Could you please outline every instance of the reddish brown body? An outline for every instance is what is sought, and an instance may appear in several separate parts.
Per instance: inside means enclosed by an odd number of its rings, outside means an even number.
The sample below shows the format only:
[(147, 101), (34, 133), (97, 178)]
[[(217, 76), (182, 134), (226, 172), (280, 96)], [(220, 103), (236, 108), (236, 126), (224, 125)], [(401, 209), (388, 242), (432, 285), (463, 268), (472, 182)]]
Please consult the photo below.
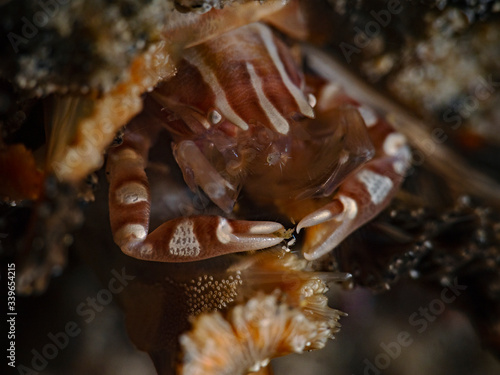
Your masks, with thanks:
[(299, 222), (297, 230), (311, 226), (303, 251), (307, 259), (315, 259), (327, 253), (352, 231), (373, 217), (388, 204), (402, 180), (409, 161), (409, 153), (403, 137), (371, 111), (345, 95), (339, 86), (316, 75), (304, 76), (299, 62), (295, 59), (287, 46), (264, 24), (254, 23), (235, 30), (184, 51), (178, 64), (176, 76), (160, 85), (146, 100), (145, 112), (134, 119), (127, 127), (123, 144), (110, 150), (108, 161), (111, 222), (115, 240), (125, 253), (143, 259), (161, 261), (192, 261), (234, 252), (260, 249), (278, 244), (286, 235), (281, 223), (235, 221), (219, 216), (179, 218), (165, 223), (148, 235), (150, 203), (149, 189), (145, 172), (149, 148), (162, 126), (172, 134), (174, 155), (188, 185), (193, 190), (200, 189), (229, 216), (242, 187), (256, 203), (274, 205), (286, 217)]

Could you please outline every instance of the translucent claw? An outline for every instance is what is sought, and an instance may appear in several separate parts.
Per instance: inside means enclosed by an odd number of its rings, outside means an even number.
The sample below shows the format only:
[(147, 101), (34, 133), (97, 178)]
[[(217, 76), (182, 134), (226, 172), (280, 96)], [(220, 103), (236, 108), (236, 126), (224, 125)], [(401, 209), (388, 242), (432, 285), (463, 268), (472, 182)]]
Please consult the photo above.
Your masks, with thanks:
[(224, 211), (228, 213), (232, 211), (237, 195), (237, 189), (229, 182), (222, 177), (218, 172), (209, 162), (197, 146), (193, 141), (182, 141), (174, 147), (174, 155), (178, 164), (181, 168), (185, 179), (192, 190), (199, 185), (212, 201)]

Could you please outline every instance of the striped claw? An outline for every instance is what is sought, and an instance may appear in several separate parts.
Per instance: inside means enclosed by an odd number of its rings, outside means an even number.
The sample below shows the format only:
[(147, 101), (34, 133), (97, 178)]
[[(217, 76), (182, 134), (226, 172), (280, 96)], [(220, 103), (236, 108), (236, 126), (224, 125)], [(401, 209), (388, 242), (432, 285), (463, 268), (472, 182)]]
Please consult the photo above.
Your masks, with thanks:
[[(144, 170), (151, 141), (150, 136), (141, 125), (141, 118), (137, 118), (128, 127), (121, 145), (109, 151), (107, 166), (108, 177), (110, 182), (109, 198), (110, 218), (114, 240), (124, 253), (133, 257), (146, 260), (165, 262), (185, 262), (205, 259), (231, 253), (262, 249), (273, 246), (281, 242), (286, 234), (282, 224), (271, 222), (260, 222), (231, 220), (218, 216), (198, 216), (169, 220), (149, 234), (150, 192), (147, 177)], [(193, 142), (185, 144), (181, 143), (180, 148), (197, 148)], [(198, 172), (199, 179), (203, 172), (208, 174), (208, 179), (213, 178), (209, 170)], [(205, 182), (196, 181), (202, 186), (206, 186)], [(202, 169), (207, 166), (201, 165)]]
[(140, 259), (164, 262), (181, 262), (196, 261), (232, 253), (264, 249), (279, 244), (283, 239), (284, 228), (281, 224), (272, 222), (235, 221), (218, 216), (196, 216), (185, 218), (180, 218), (167, 221), (151, 233), (145, 237), (142, 227), (140, 230), (141, 238), (138, 242), (135, 238), (130, 238), (125, 242), (119, 238), (119, 232), (115, 236), (115, 241), (122, 244), (121, 249), (129, 255)]
[(304, 217), (297, 226), (297, 233), (303, 228), (307, 228), (303, 252), (305, 258), (309, 260), (317, 259), (331, 251), (343, 241), (346, 237), (380, 213), (389, 203), (398, 190), (410, 163), (411, 155), (403, 135), (397, 133), (384, 121), (371, 118), (368, 130), (371, 138), (376, 147), (375, 157), (360, 169), (346, 178), (332, 198), (332, 202), (318, 210)]
[(184, 262), (201, 260), (231, 253), (264, 249), (278, 244), (283, 240), (284, 230), (282, 224), (270, 222), (232, 221), (219, 216), (194, 216), (196, 217), (180, 218), (167, 221), (147, 236), (146, 228), (139, 224), (127, 224), (114, 233), (114, 240), (121, 248), (123, 252), (130, 256), (145, 260), (165, 262)]

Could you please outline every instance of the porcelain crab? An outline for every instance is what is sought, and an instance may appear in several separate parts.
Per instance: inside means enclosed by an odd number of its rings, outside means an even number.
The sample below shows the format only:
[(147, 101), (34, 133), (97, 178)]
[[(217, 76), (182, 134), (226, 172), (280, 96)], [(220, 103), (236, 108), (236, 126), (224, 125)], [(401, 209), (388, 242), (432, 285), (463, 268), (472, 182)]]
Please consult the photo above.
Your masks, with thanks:
[[(121, 144), (109, 150), (107, 168), (110, 185), (109, 202), (111, 226), (115, 241), (124, 253), (139, 259), (167, 262), (182, 262), (199, 260), (230, 253), (268, 248), (278, 244), (287, 236), (284, 225), (275, 221), (250, 221), (234, 219), (234, 205), (242, 189), (256, 204), (271, 204), (292, 222), (297, 222), (297, 232), (307, 227), (303, 251), (304, 257), (312, 261), (332, 250), (348, 235), (383, 210), (397, 191), (409, 166), (411, 155), (404, 137), (372, 110), (346, 95), (338, 83), (327, 80), (307, 67), (307, 56), (301, 55), (300, 46), (289, 46), (266, 24), (258, 22), (240, 27), (182, 51), (174, 76), (158, 85), (145, 99), (144, 110), (127, 125)], [(183, 217), (167, 221), (149, 234), (150, 191), (145, 171), (149, 150), (161, 128), (166, 128), (172, 137), (174, 155), (188, 186), (194, 190), (200, 188), (225, 215)]]

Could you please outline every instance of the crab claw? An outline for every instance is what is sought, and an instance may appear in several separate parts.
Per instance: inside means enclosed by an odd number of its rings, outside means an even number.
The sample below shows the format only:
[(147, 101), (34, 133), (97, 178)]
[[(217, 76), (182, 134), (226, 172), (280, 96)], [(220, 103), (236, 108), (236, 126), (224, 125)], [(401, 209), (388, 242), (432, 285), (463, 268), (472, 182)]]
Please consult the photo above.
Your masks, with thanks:
[[(282, 225), (276, 222), (231, 220), (220, 216), (201, 216), (183, 217), (167, 221), (150, 233), (149, 215), (151, 210), (151, 197), (148, 180), (145, 170), (149, 148), (152, 142), (150, 133), (146, 132), (139, 119), (128, 127), (124, 135), (122, 144), (109, 150), (107, 165), (107, 171), (110, 184), (109, 197), (110, 222), (114, 240), (124, 253), (138, 259), (162, 262), (182, 262), (195, 261), (232, 253), (268, 248), (278, 244), (287, 237), (287, 233)], [(188, 161), (187, 166), (194, 169), (198, 180), (194, 181), (205, 189), (208, 183), (221, 184), (217, 187), (222, 193), (220, 199), (224, 199), (224, 181), (202, 155), (200, 166)], [(180, 152), (194, 153), (195, 158), (198, 148), (192, 141), (180, 142)], [(211, 199), (218, 198), (212, 195)]]
[(218, 224), (216, 230), (216, 237), (219, 244), (215, 244), (216, 247), (223, 248), (231, 248), (235, 252), (264, 249), (278, 244), (285, 238), (285, 228), (279, 223), (267, 221), (255, 221), (233, 220), (218, 217)]
[(192, 190), (196, 190), (196, 186), (200, 186), (207, 195), (219, 208), (228, 213), (232, 211), (238, 193), (238, 189), (225, 179), (221, 175), (207, 159), (198, 147), (193, 141), (187, 140), (174, 145), (174, 155), (179, 166), (180, 166), (186, 182)]
[(185, 218), (180, 218), (167, 221), (147, 236), (141, 239), (136, 236), (123, 237), (121, 231), (115, 232), (115, 242), (121, 246), (122, 251), (129, 255), (140, 259), (164, 262), (181, 262), (196, 261), (232, 253), (264, 249), (278, 244), (285, 238), (285, 230), (281, 224), (273, 222), (243, 221), (231, 220), (218, 216), (194, 216)]
[(309, 228), (307, 232), (303, 250), (304, 257), (309, 260), (317, 259), (331, 251), (350, 234), (380, 213), (387, 206), (398, 190), (410, 162), (411, 156), (409, 149), (402, 135), (395, 132), (390, 132), (383, 137), (383, 142), (376, 157), (344, 181), (330, 203), (303, 218), (297, 226), (297, 233), (303, 228)]
[(345, 196), (340, 196), (331, 203), (303, 218), (296, 227), (297, 233), (303, 228), (308, 228), (303, 248), (303, 255), (308, 260), (312, 260), (317, 259), (326, 254), (334, 248), (356, 228), (355, 222), (358, 214), (358, 205), (352, 198)]

